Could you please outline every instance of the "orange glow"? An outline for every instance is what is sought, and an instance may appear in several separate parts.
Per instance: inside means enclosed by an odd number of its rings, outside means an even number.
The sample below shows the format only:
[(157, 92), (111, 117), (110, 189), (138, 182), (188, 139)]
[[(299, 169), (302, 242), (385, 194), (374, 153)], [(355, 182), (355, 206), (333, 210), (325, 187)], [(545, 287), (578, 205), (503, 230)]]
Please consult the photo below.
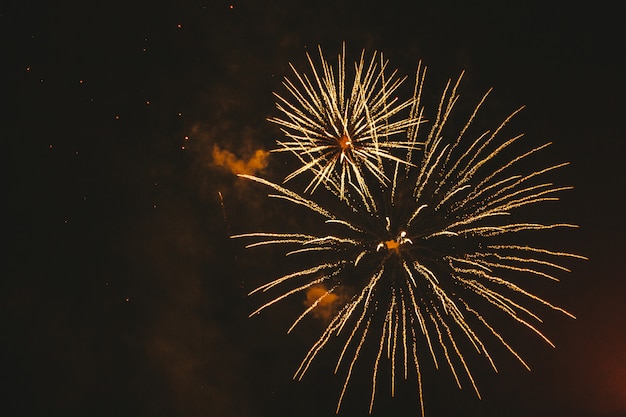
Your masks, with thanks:
[(237, 158), (231, 151), (220, 149), (216, 144), (213, 148), (212, 155), (214, 164), (225, 168), (229, 170), (234, 174), (253, 174), (263, 169), (267, 166), (267, 159), (269, 152), (259, 149), (247, 160)]
[(395, 240), (388, 240), (384, 242), (383, 242), (385, 246), (388, 250), (393, 250), (398, 251), (398, 249), (400, 245), (400, 243)]
[(352, 143), (350, 137), (346, 134), (345, 134), (340, 138), (338, 139), (338, 143), (342, 150), (343, 151), (345, 151), (349, 149), (352, 145)]
[[(328, 319), (335, 314), (337, 305), (340, 300), (340, 296), (334, 293), (330, 293), (320, 300), (316, 307), (310, 312), (315, 318)], [(313, 304), (328, 291), (325, 287), (320, 285), (309, 288), (306, 295), (305, 306), (309, 307)]]

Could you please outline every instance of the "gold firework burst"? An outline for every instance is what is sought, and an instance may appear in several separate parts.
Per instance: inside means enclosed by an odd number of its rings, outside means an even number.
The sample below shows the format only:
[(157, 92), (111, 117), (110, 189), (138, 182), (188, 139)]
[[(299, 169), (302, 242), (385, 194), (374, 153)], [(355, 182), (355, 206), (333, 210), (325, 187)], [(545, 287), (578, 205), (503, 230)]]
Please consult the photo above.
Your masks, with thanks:
[(312, 78), (291, 66), (297, 81), (293, 82), (286, 76), (283, 83), (289, 94), (289, 99), (276, 93), (277, 107), (283, 116), (268, 119), (280, 126), (287, 139), (278, 141), (280, 148), (274, 151), (285, 151), (294, 153), (304, 164), (286, 177), (285, 182), (308, 171), (315, 173), (306, 190), (313, 193), (320, 184), (331, 184), (341, 198), (345, 198), (349, 187), (365, 201), (372, 202), (364, 172), (370, 173), (379, 183), (389, 184), (390, 180), (384, 171), (383, 160), (410, 163), (394, 156), (391, 151), (395, 149), (414, 148), (416, 144), (410, 141), (396, 139), (420, 123), (416, 117), (401, 116), (415, 110), (415, 99), (401, 101), (394, 95), (407, 77), (399, 77), (396, 70), (388, 74), (388, 63), (381, 54), (374, 52), (366, 62), (365, 50), (361, 52), (360, 60), (354, 64), (353, 75), (346, 67), (345, 43), (343, 49), (339, 55), (336, 70), (324, 57), (319, 48), (321, 69), (317, 68), (311, 56), (306, 53), (312, 73)]
[[(269, 196), (309, 209), (318, 234), (258, 232), (231, 236), (254, 240), (246, 246), (283, 245), (287, 256), (300, 257), (303, 267), (254, 289), (249, 295), (267, 293), (270, 299), (253, 312), (252, 316), (288, 297), (314, 289), (317, 297), (294, 321), (288, 333), (328, 297), (345, 289), (351, 295), (332, 298), (340, 304), (323, 332), (305, 356), (293, 378), (301, 380), (318, 354), (333, 340), (343, 340), (335, 371), (346, 375), (337, 406), (338, 413), (355, 367), (368, 341), (373, 340), (372, 383), (369, 411), (373, 409), (382, 360), (389, 360), (392, 396), (398, 377), (416, 376), (420, 408), (424, 416), (421, 362), (429, 358), (437, 368), (447, 365), (460, 388), (464, 374), (479, 397), (479, 391), (461, 346), (466, 343), (497, 370), (487, 345), (495, 342), (511, 353), (525, 368), (531, 369), (490, 318), (492, 314), (511, 319), (554, 346), (538, 327), (542, 320), (535, 308), (543, 306), (572, 317), (570, 313), (531, 291), (528, 276), (557, 280), (556, 272), (569, 271), (563, 264), (565, 259), (586, 257), (537, 245), (535, 234), (552, 229), (578, 227), (572, 224), (519, 220), (523, 208), (558, 200), (560, 193), (573, 187), (555, 185), (543, 178), (567, 162), (529, 170), (521, 163), (544, 150), (549, 144), (516, 151), (523, 135), (504, 136), (504, 127), (521, 108), (509, 115), (494, 130), (469, 134), (473, 122), (490, 91), (483, 96), (460, 129), (449, 129), (449, 121), (459, 97), (457, 92), (462, 76), (446, 85), (430, 123), (423, 118), (426, 111), (421, 102), (426, 69), (419, 65), (413, 96), (396, 107), (384, 104), (395, 87), (374, 74), (373, 64), (363, 71), (363, 57), (358, 65), (353, 98), (343, 101), (343, 74), (337, 87), (333, 82), (332, 71), (322, 57), (323, 77), (316, 75), (317, 91), (308, 79), (299, 77), (304, 92), (299, 92), (291, 82), (286, 84), (302, 108), (280, 108), (290, 120), (271, 119), (293, 131), (285, 133), (293, 141), (280, 144), (282, 149), (295, 153), (304, 164), (286, 179), (308, 172), (313, 175), (309, 188), (323, 183), (338, 199), (315, 200), (269, 180), (249, 175), (239, 175), (273, 189)], [(359, 132), (367, 132), (359, 139), (367, 151), (359, 153), (347, 149)], [(404, 109), (410, 109), (404, 121), (377, 124)], [(387, 137), (403, 131), (403, 141), (391, 142)], [(345, 193), (344, 181), (354, 186), (358, 193)], [(363, 115), (356, 124), (344, 115)], [(370, 178), (361, 169), (372, 166)], [(367, 178), (375, 179), (377, 187), (370, 187)], [(340, 56), (340, 75), (343, 71), (343, 52)], [(376, 111), (349, 111), (362, 107)], [(354, 162), (357, 154), (363, 159), (360, 165)], [(358, 179), (356, 185), (349, 181), (351, 175)], [(373, 101), (359, 97), (381, 97)]]

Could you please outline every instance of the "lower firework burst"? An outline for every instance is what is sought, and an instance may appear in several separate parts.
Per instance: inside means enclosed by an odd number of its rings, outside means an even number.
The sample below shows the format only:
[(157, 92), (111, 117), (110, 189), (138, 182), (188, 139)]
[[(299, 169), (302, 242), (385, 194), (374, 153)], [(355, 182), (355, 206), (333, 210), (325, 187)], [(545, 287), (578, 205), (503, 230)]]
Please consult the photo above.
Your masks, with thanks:
[[(465, 356), (465, 348), (484, 356), (493, 369), (498, 370), (490, 353), (491, 345), (500, 345), (526, 368), (530, 369), (495, 323), (506, 317), (553, 345), (539, 329), (539, 307), (551, 309), (572, 317), (569, 313), (532, 292), (529, 277), (557, 280), (557, 272), (566, 271), (563, 260), (584, 257), (535, 244), (538, 234), (551, 229), (577, 227), (571, 224), (517, 220), (534, 212), (525, 209), (557, 200), (560, 193), (571, 188), (555, 185), (544, 178), (567, 163), (551, 165), (538, 169), (524, 169), (527, 160), (533, 160), (548, 144), (520, 151), (521, 135), (503, 138), (503, 127), (519, 110), (512, 113), (494, 130), (469, 134), (476, 116), (489, 93), (485, 94), (460, 128), (451, 129), (449, 119), (458, 100), (457, 88), (461, 79), (448, 83), (430, 122), (425, 119), (427, 112), (420, 102), (426, 68), (419, 67), (410, 126), (414, 126), (407, 141), (412, 147), (397, 148), (394, 158), (384, 159), (382, 169), (389, 173), (390, 185), (384, 186), (375, 178), (358, 184), (375, 184), (365, 189), (370, 199), (353, 198), (328, 185), (328, 197), (316, 192), (315, 200), (268, 180), (248, 175), (240, 176), (273, 189), (270, 196), (308, 209), (319, 233), (297, 233), (254, 232), (231, 236), (250, 240), (248, 248), (269, 245), (282, 245), (289, 257), (298, 257), (302, 267), (256, 288), (249, 295), (265, 294), (269, 299), (250, 315), (255, 315), (281, 300), (316, 289), (316, 296), (294, 321), (288, 332), (332, 297), (339, 303), (327, 326), (305, 356), (293, 378), (301, 380), (319, 353), (332, 341), (340, 345), (335, 371), (346, 375), (337, 405), (338, 412), (356, 366), (367, 346), (373, 347), (369, 411), (372, 412), (380, 378), (389, 378), (392, 396), (398, 379), (416, 378), (420, 408), (424, 416), (422, 361), (432, 361), (436, 367), (448, 367), (459, 388), (465, 380), (480, 394)], [(389, 376), (382, 376), (383, 369), (389, 369)]]

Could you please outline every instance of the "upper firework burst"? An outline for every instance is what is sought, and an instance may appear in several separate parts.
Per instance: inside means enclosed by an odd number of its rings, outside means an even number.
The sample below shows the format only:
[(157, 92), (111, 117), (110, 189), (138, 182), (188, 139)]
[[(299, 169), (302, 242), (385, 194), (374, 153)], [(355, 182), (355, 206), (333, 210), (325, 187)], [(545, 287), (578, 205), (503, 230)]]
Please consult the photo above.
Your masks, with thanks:
[(321, 69), (317, 68), (311, 57), (307, 52), (313, 78), (299, 72), (290, 64), (297, 81), (293, 82), (285, 76), (284, 84), (291, 96), (286, 98), (276, 93), (278, 110), (284, 115), (268, 119), (280, 126), (288, 140), (278, 142), (280, 147), (275, 151), (289, 151), (297, 156), (303, 165), (286, 177), (287, 181), (305, 172), (312, 172), (314, 176), (305, 191), (313, 192), (320, 184), (324, 184), (343, 199), (353, 190), (367, 206), (372, 200), (366, 177), (371, 174), (377, 183), (389, 185), (390, 181), (384, 169), (384, 160), (407, 164), (406, 159), (399, 159), (390, 152), (395, 149), (416, 148), (416, 142), (406, 133), (420, 122), (415, 116), (415, 97), (402, 102), (393, 95), (407, 77), (399, 77), (396, 70), (386, 75), (388, 63), (381, 54), (374, 52), (371, 58), (366, 62), (364, 49), (352, 73), (346, 79), (345, 46), (338, 58), (337, 73), (319, 48)]

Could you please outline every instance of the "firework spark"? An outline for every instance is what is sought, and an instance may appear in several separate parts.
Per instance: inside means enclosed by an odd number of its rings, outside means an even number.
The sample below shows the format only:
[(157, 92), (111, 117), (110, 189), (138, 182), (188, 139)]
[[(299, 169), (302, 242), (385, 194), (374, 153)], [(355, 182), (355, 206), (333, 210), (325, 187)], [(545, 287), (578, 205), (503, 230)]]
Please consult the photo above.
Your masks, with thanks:
[[(267, 293), (270, 298), (250, 315), (255, 315), (283, 299), (316, 288), (317, 298), (296, 318), (289, 332), (327, 297), (340, 290), (347, 295), (321, 335), (307, 353), (293, 378), (301, 380), (319, 353), (334, 339), (343, 344), (334, 371), (346, 373), (337, 406), (338, 413), (356, 365), (368, 346), (374, 346), (369, 411), (373, 409), (383, 360), (389, 361), (391, 393), (393, 397), (398, 378), (416, 378), (421, 412), (424, 416), (421, 364), (430, 359), (437, 368), (444, 366), (450, 370), (459, 388), (466, 380), (481, 397), (464, 352), (468, 348), (478, 353), (497, 371), (487, 344), (500, 344), (526, 368), (530, 368), (489, 317), (508, 317), (554, 346), (538, 327), (541, 322), (538, 310), (543, 306), (572, 317), (570, 313), (529, 290), (529, 277), (558, 280), (556, 273), (569, 270), (562, 264), (569, 258), (586, 259), (580, 255), (546, 248), (532, 243), (537, 233), (557, 228), (576, 228), (571, 224), (517, 220), (527, 214), (524, 208), (558, 200), (558, 195), (569, 188), (543, 179), (566, 162), (528, 171), (523, 162), (545, 149), (549, 144), (519, 151), (521, 136), (504, 137), (503, 128), (520, 110), (515, 110), (492, 131), (474, 132), (473, 122), (489, 93), (484, 95), (460, 128), (451, 129), (450, 117), (459, 97), (457, 92), (462, 76), (446, 85), (430, 123), (425, 118), (426, 110), (421, 103), (426, 67), (418, 66), (413, 98), (395, 106), (386, 103), (396, 85), (374, 70), (374, 59), (366, 71), (361, 57), (350, 99), (344, 101), (344, 54), (340, 56), (339, 85), (334, 84), (332, 71), (322, 56), (323, 76), (315, 74), (316, 88), (307, 78), (298, 76), (303, 92), (287, 81), (287, 87), (300, 106), (291, 105), (280, 97), (279, 108), (288, 118), (272, 120), (283, 125), (290, 141), (279, 145), (295, 154), (304, 165), (287, 177), (308, 173), (314, 177), (307, 189), (323, 184), (330, 193), (317, 193), (315, 200), (271, 181), (250, 175), (239, 175), (273, 189), (270, 197), (308, 208), (318, 233), (243, 233), (231, 237), (250, 239), (248, 246), (283, 245), (288, 256), (300, 257), (302, 268), (268, 282), (249, 294)], [(388, 119), (407, 106), (410, 111), (404, 120), (388, 123)], [(404, 141), (389, 141), (389, 136), (403, 131)], [(350, 135), (350, 153), (341, 141), (346, 134)], [(348, 193), (344, 181), (357, 192)]]
[(346, 77), (345, 43), (342, 52), (338, 57), (337, 73), (324, 57), (320, 47), (321, 70), (317, 68), (311, 56), (307, 54), (313, 78), (298, 72), (291, 64), (297, 83), (285, 77), (284, 84), (289, 94), (289, 99), (277, 94), (277, 109), (283, 113), (283, 117), (274, 117), (268, 120), (279, 125), (288, 140), (278, 142), (279, 148), (275, 150), (294, 153), (304, 164), (286, 177), (285, 182), (308, 171), (315, 173), (306, 190), (313, 193), (320, 184), (331, 185), (340, 198), (345, 199), (348, 185), (352, 185), (363, 200), (374, 204), (364, 174), (369, 172), (380, 184), (389, 184), (390, 180), (383, 170), (383, 161), (392, 161), (405, 164), (411, 163), (392, 155), (392, 150), (415, 147), (415, 142), (396, 139), (420, 122), (416, 118), (400, 116), (411, 110), (415, 104), (415, 98), (400, 102), (394, 95), (405, 79), (397, 76), (397, 70), (387, 74), (388, 63), (381, 54), (374, 53), (367, 63), (364, 50), (355, 65), (352, 77)]

